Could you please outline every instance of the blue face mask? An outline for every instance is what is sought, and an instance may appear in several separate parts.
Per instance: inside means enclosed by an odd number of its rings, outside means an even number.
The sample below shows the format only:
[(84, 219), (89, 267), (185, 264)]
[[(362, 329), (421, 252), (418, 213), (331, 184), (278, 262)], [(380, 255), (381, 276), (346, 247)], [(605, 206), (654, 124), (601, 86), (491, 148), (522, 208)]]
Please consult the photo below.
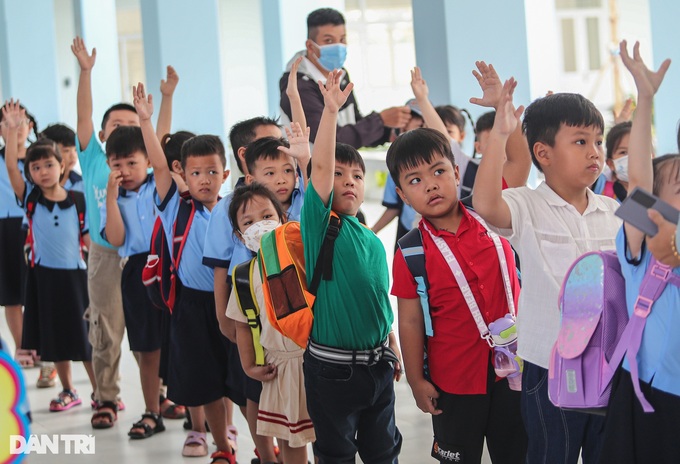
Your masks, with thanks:
[(330, 71), (334, 69), (340, 69), (343, 67), (347, 54), (346, 44), (337, 43), (322, 46), (318, 46), (320, 51), (319, 62), (324, 68)]

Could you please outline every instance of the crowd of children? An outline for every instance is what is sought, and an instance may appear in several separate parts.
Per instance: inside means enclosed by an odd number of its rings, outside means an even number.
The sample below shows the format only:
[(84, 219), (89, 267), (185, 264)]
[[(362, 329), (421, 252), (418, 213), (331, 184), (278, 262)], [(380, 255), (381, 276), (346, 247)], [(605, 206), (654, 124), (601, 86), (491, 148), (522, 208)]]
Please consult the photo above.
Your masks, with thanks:
[[(494, 110), (480, 117), (474, 129), (476, 157), (467, 156), (460, 147), (465, 135), (464, 111), (452, 106), (434, 107), (419, 67), (411, 72), (414, 100), (396, 111), (402, 124), (387, 152), (388, 181), (383, 202), (387, 209), (371, 230), (356, 218), (364, 200), (365, 164), (354, 146), (337, 142), (338, 121), (354, 94), (343, 69), (319, 70), (325, 61), (296, 56), (285, 75), (285, 108), (290, 125), (281, 128), (276, 119), (256, 117), (234, 124), (228, 137), (241, 176), (233, 192), (221, 199), (219, 191), (228, 176), (225, 145), (217, 135), (171, 132), (172, 98), (180, 78), (171, 66), (162, 84), (158, 123), (153, 127), (154, 100), (141, 82), (133, 90), (133, 105), (118, 102), (105, 112), (98, 134), (93, 124), (91, 78), (97, 54), (76, 37), (71, 47), (80, 67), (77, 131), (56, 123), (39, 133), (35, 118), (16, 100), (5, 101), (0, 114), (1, 157), (0, 176), (0, 298), (16, 348), (15, 358), (25, 369), (41, 363), (39, 388), (61, 383), (61, 390), (48, 409), (62, 412), (83, 403), (71, 380), (71, 361), (83, 361), (92, 386), (93, 429), (112, 428), (122, 408), (118, 370), (124, 332), (138, 364), (145, 409), (127, 435), (140, 440), (165, 431), (164, 418), (189, 418), (182, 456), (209, 456), (212, 463), (236, 463), (238, 433), (233, 424), (233, 403), (245, 415), (260, 463), (308, 463), (307, 444), (312, 443), (316, 463), (353, 463), (357, 452), (365, 464), (397, 463), (403, 439), (396, 422), (394, 384), (405, 374), (418, 408), (432, 416), (433, 443), (422, 452), (441, 462), (480, 463), (485, 443), (493, 463), (676, 462), (680, 447), (674, 427), (680, 408), (678, 341), (672, 335), (680, 299), (680, 287), (669, 284), (653, 306), (634, 367), (626, 360), (616, 374), (607, 417), (557, 408), (548, 396), (548, 367), (560, 324), (558, 297), (566, 271), (579, 256), (589, 251), (616, 250), (625, 281), (629, 314), (633, 312), (642, 279), (659, 260), (680, 276), (677, 226), (650, 212), (660, 232), (651, 238), (613, 214), (634, 187), (644, 188), (680, 210), (680, 154), (652, 157), (652, 106), (670, 61), (654, 72), (645, 66), (636, 43), (631, 58), (625, 40), (620, 47), (622, 61), (636, 82), (637, 102), (606, 135), (604, 118), (592, 103), (578, 94), (554, 93), (519, 108), (513, 102), (516, 80), (502, 82), (493, 66), (480, 60), (473, 72), (484, 95), (469, 102)], [(302, 345), (282, 333), (267, 305), (268, 277), (263, 274), (262, 238), (289, 221), (300, 221), (302, 282), (290, 278), (285, 285), (301, 285), (313, 295), (313, 324)], [(142, 275), (158, 236), (169, 250), (168, 268), (174, 299), (169, 311), (158, 307)], [(386, 252), (376, 233), (398, 215), (400, 219), (390, 284)], [(336, 14), (318, 10), (309, 17), (335, 19), (313, 27), (345, 31)], [(637, 379), (655, 411), (644, 413), (635, 393)], [(532, 163), (545, 179), (536, 189), (525, 186)], [(398, 335), (394, 333), (390, 293), (398, 299)], [(312, 90), (318, 93), (312, 113), (304, 103)]]

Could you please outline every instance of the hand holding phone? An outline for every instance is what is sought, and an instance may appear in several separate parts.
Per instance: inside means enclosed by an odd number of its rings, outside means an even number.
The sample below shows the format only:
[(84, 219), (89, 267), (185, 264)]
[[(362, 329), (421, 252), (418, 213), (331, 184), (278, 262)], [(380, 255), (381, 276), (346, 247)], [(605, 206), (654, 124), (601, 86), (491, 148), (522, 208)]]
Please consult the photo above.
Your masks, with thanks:
[(659, 212), (668, 221), (676, 224), (680, 215), (680, 211), (652, 194), (638, 187), (636, 187), (622, 203), (615, 213), (619, 217), (629, 224), (651, 237), (657, 234), (658, 228), (656, 224), (648, 217), (647, 210), (651, 208)]

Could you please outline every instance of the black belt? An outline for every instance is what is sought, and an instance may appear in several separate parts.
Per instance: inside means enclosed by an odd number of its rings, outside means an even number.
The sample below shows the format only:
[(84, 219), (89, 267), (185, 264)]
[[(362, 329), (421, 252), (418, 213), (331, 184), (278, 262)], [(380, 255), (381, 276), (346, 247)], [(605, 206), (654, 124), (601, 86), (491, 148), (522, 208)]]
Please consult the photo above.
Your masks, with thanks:
[(355, 364), (372, 366), (383, 360), (395, 363), (400, 362), (394, 351), (389, 346), (387, 340), (377, 347), (373, 349), (363, 350), (348, 350), (326, 346), (315, 342), (310, 337), (307, 347), (309, 354), (315, 358), (324, 361), (337, 364)]

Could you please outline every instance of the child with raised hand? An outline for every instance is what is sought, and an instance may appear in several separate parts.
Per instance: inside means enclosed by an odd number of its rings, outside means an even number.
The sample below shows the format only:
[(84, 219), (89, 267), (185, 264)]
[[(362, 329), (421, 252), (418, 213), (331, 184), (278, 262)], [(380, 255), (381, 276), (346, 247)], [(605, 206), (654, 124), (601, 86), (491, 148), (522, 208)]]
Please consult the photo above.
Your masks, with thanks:
[[(640, 462), (670, 463), (677, 461), (680, 448), (675, 427), (680, 409), (679, 364), (680, 342), (673, 332), (677, 325), (680, 300), (680, 268), (663, 267), (658, 272), (671, 271), (676, 283), (669, 282), (647, 316), (641, 343), (636, 356), (640, 390), (654, 409), (651, 413), (644, 413), (634, 390), (630, 372), (634, 372), (627, 359), (619, 369), (618, 377), (614, 382), (606, 419), (601, 462), (633, 463)], [(670, 65), (670, 60), (664, 60), (657, 71), (649, 70), (640, 56), (639, 43), (635, 42), (632, 58), (628, 52), (626, 41), (622, 41), (619, 48), (622, 61), (634, 78), (638, 94), (638, 102), (631, 127), (628, 157), (629, 191), (639, 187), (651, 192), (680, 210), (680, 154), (666, 155), (652, 160), (652, 117), (653, 99)], [(624, 224), (617, 236), (617, 252), (626, 284), (626, 298), (629, 315), (633, 315), (643, 278), (649, 271), (650, 266), (659, 266), (647, 249), (645, 234), (628, 223)]]
[[(23, 250), (26, 236), (26, 232), (22, 228), (22, 221), (24, 217), (24, 211), (17, 203), (6, 169), (6, 155), (8, 130), (0, 110), (0, 136), (4, 140), (4, 145), (0, 150), (0, 306), (4, 306), (6, 321), (14, 342), (15, 348), (14, 358), (22, 367), (29, 368), (35, 366), (35, 353), (21, 348), (22, 342), (22, 334), (24, 294), (25, 287), (26, 267)], [(31, 130), (38, 139), (37, 124), (34, 118), (26, 112), (28, 123), (21, 125), (17, 136), (17, 164), (20, 172), (24, 172), (24, 162), (26, 151), (26, 142)], [(53, 367), (49, 373), (53, 375)], [(55, 381), (51, 378), (52, 386)]]
[(11, 101), (2, 106), (3, 134), (6, 141), (6, 163), (9, 180), (20, 205), (24, 208), (29, 218), (30, 249), (22, 345), (24, 349), (36, 350), (43, 360), (55, 363), (62, 389), (57, 398), (50, 402), (50, 411), (64, 411), (82, 403), (72, 383), (70, 361), (83, 361), (94, 390), (96, 386), (91, 361), (91, 347), (87, 339), (87, 324), (82, 318), (88, 303), (85, 263), (81, 247), (89, 243), (89, 235), (84, 214), (84, 199), (81, 192), (68, 192), (60, 184), (64, 166), (56, 144), (47, 139), (36, 142), (29, 147), (24, 161), (26, 168), (24, 180), (18, 164), (18, 135), (21, 126), (27, 124), (26, 113), (17, 102)]
[[(104, 427), (113, 425), (117, 411), (123, 409), (124, 405), (120, 397), (119, 367), (122, 341), (125, 331), (125, 324), (121, 292), (121, 273), (120, 258), (115, 247), (97, 233), (92, 235), (88, 259), (88, 287), (90, 302), (86, 316), (91, 323), (89, 336), (93, 346), (93, 366), (97, 382), (97, 390), (94, 397), (97, 411), (93, 415), (92, 425)], [(77, 94), (77, 110), (76, 147), (82, 171), (87, 209), (88, 222), (98, 227), (100, 223), (100, 210), (105, 204), (110, 171), (102, 144), (106, 143), (112, 132), (120, 126), (139, 126), (139, 119), (133, 106), (126, 103), (117, 103), (108, 108), (103, 116), (100, 131), (95, 132), (93, 121), (93, 109), (91, 79), (97, 56), (95, 48), (89, 53), (81, 37), (75, 37), (71, 49), (79, 64), (80, 72)], [(161, 85), (164, 89), (163, 95), (162, 112), (159, 116), (159, 133), (164, 134), (170, 132), (170, 112), (172, 107), (170, 103), (177, 81), (176, 73), (169, 68), (169, 74)]]
[(301, 227), (307, 274), (309, 283), (333, 210), (341, 221), (332, 259), (333, 277), (319, 284), (314, 307), (314, 322), (303, 364), (308, 411), (314, 425), (317, 439), (313, 446), (318, 463), (353, 462), (357, 451), (365, 463), (397, 463), (403, 439), (395, 424), (393, 380), (401, 378), (401, 364), (394, 334), (391, 329), (393, 317), (388, 295), (389, 278), (384, 247), (375, 234), (361, 224), (355, 216), (363, 200), (365, 168), (360, 154), (349, 145), (335, 143), (338, 112), (352, 90), (352, 83), (343, 91), (340, 87), (341, 71), (332, 71), (324, 85), (318, 82), (325, 104), (313, 150), (311, 176), (302, 210)]
[[(256, 366), (253, 336), (246, 317), (241, 311), (235, 289), (230, 296), (226, 316), (235, 321), (239, 353), (244, 370), (249, 377), (263, 384), (259, 405), (257, 434), (276, 438), (282, 453), (281, 458), (287, 464), (307, 464), (306, 445), (315, 439), (313, 426), (307, 411), (302, 364), (304, 350), (273, 328), (265, 312), (259, 314), (262, 327), (260, 341), (265, 351), (265, 366)], [(265, 233), (275, 228), (286, 220), (284, 210), (273, 192), (261, 184), (255, 182), (235, 190), (229, 213), (237, 236), (256, 254), (259, 250), (259, 238)], [(254, 289), (257, 304), (263, 310), (265, 306), (260, 272), (256, 268), (252, 273), (250, 287)], [(239, 265), (249, 267), (250, 261)]]
[(78, 160), (75, 144), (76, 134), (71, 128), (63, 124), (51, 124), (40, 133), (40, 137), (49, 139), (55, 142), (64, 161), (65, 170), (60, 184), (67, 190), (77, 190), (83, 192), (84, 188), (82, 176), (73, 170)]
[(585, 464), (597, 462), (600, 456), (603, 417), (563, 410), (554, 406), (548, 398), (547, 379), (550, 355), (559, 331), (558, 295), (567, 270), (579, 256), (589, 251), (612, 249), (620, 222), (613, 213), (619, 205), (615, 200), (594, 194), (589, 188), (602, 171), (604, 156), (602, 147), (604, 123), (602, 116), (592, 103), (578, 94), (559, 93), (540, 98), (527, 107), (522, 125), (528, 141), (534, 165), (545, 174), (545, 181), (535, 189), (524, 187), (501, 190), (502, 168), (508, 141), (519, 123), (520, 109), (516, 110), (512, 102), (512, 91), (515, 84), (513, 79), (505, 82), (488, 145), (480, 164), (473, 201), (474, 208), (493, 230), (506, 237), (518, 254), (522, 267), (522, 288), (518, 305), (518, 354), (524, 361), (522, 384), (522, 414), (528, 437), (527, 462), (576, 463), (580, 454)]
[[(211, 211), (218, 202), (220, 187), (228, 175), (224, 147), (218, 137), (210, 135), (197, 136), (185, 142), (182, 147), (182, 167), (191, 198), (187, 201), (181, 198), (150, 120), (153, 110), (152, 98), (145, 93), (144, 87), (141, 83), (133, 90), (135, 106), (140, 116), (142, 132), (156, 180), (156, 193), (155, 201), (169, 244), (173, 238), (174, 227), (180, 208), (190, 208), (193, 213), (181, 259), (177, 267), (178, 295), (171, 317), (168, 386), (168, 397), (176, 403), (193, 408), (202, 405), (217, 449), (211, 456), (212, 463), (223, 462), (235, 464), (235, 451), (227, 438), (227, 424), (224, 397), (229, 394), (226, 383), (229, 365), (227, 340), (219, 331), (213, 294), (213, 271), (201, 263), (206, 230)], [(202, 436), (205, 443), (205, 428), (203, 423), (193, 420), (194, 431)]]

